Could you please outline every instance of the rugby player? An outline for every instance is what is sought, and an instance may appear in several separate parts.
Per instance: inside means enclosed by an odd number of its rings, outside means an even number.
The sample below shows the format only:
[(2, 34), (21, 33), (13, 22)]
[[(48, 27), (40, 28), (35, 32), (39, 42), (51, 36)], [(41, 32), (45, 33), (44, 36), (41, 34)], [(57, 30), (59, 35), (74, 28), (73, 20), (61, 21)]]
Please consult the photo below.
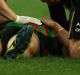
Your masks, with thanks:
[(80, 33), (80, 0), (71, 0), (72, 4), (72, 11), (70, 15), (70, 31), (69, 32), (64, 29), (60, 24), (50, 19), (47, 19), (43, 18), (42, 21), (44, 24), (50, 27), (55, 31), (58, 33), (64, 44), (67, 48), (68, 51), (69, 49), (69, 53), (71, 57), (78, 58), (80, 57), (80, 35), (79, 37)]
[[(56, 38), (55, 33), (53, 33), (51, 29), (50, 29), (46, 26), (44, 24), (40, 25), (38, 25), (34, 23), (30, 23), (32, 22), (28, 23), (26, 24), (28, 25), (26, 25), (12, 38), (9, 42), (7, 46), (7, 50), (6, 57), (11, 59), (15, 58), (14, 59), (18, 56), (17, 55), (21, 53), (22, 54), (25, 50), (25, 48), (27, 52), (26, 55), (27, 53), (29, 58), (30, 57), (36, 54), (37, 54), (37, 51), (40, 55), (41, 56), (48, 55), (48, 53), (52, 55), (60, 56), (61, 55), (62, 57), (62, 53), (59, 49), (61, 48), (58, 46), (59, 45), (62, 45), (59, 43), (57, 46), (57, 44), (58, 43), (53, 43), (57, 41), (55, 39), (55, 36)], [(52, 46), (50, 43), (50, 42), (53, 41), (53, 42)], [(49, 40), (50, 38), (54, 38), (53, 40)], [(14, 42), (13, 40), (14, 38)]]
[[(4, 19), (5, 18), (5, 22), (10, 22), (10, 21), (17, 22), (17, 23), (22, 23), (24, 24), (29, 22), (34, 22), (34, 19), (36, 24), (41, 24), (40, 20), (37, 20), (37, 19), (28, 16), (19, 16), (14, 11), (10, 9), (7, 3), (5, 0), (0, 0), (0, 13)], [(3, 49), (2, 55), (4, 55), (5, 51), (4, 50), (6, 50), (6, 45), (11, 36), (13, 36), (16, 32), (18, 32), (19, 29), (21, 28), (18, 29), (17, 27), (17, 31), (14, 30), (16, 28), (14, 27), (13, 29), (9, 27), (9, 28), (6, 28), (5, 30), (2, 30), (2, 32), (1, 32), (1, 36), (0, 36), (2, 39), (1, 39), (1, 43), (3, 39), (3, 45), (2, 46), (3, 46), (3, 48), (1, 48), (1, 51)], [(11, 31), (12, 32), (11, 35), (7, 35), (10, 34), (9, 32)], [(4, 41), (6, 42), (4, 46)], [(41, 38), (44, 38), (40, 36)], [(46, 44), (46, 41), (45, 41), (45, 44)], [(8, 32), (6, 32), (8, 30)], [(56, 46), (57, 44), (55, 44)], [(50, 45), (53, 46), (53, 45)], [(48, 47), (48, 46), (45, 46)], [(11, 31), (11, 30), (13, 30)], [(3, 34), (5, 34), (3, 35)], [(4, 37), (4, 36), (6, 36)], [(6, 38), (8, 38), (6, 39)], [(4, 23), (4, 22), (3, 23)], [(12, 31), (13, 31), (13, 32)], [(6, 32), (6, 33), (5, 33)], [(7, 33), (7, 34), (6, 33)], [(49, 39), (49, 38), (48, 38)], [(55, 40), (55, 39), (54, 40)], [(48, 44), (47, 45), (48, 45)], [(5, 49), (4, 49), (5, 48)], [(45, 49), (46, 50), (46, 49)], [(55, 50), (56, 51), (56, 50)]]
[[(21, 16), (17, 15), (9, 6), (8, 7), (7, 0), (0, 0), (0, 30), (1, 28), (0, 34), (0, 40), (1, 38), (0, 42), (2, 42), (2, 46), (0, 46), (0, 50), (1, 52), (2, 50), (1, 55), (5, 55), (4, 54), (6, 50), (6, 45), (9, 39), (20, 30), (20, 27), (17, 27), (13, 25), (14, 23), (9, 26), (6, 27), (6, 24), (12, 22), (12, 21), (15, 22), (24, 24), (26, 22), (26, 23), (29, 22), (34, 22), (32, 21), (37, 20), (36, 23), (42, 24), (41, 23), (40, 21), (34, 18), (28, 16), (24, 17), (26, 16)], [(3, 26), (4, 24), (5, 29), (2, 28)], [(5, 42), (3, 45), (4, 40)], [(25, 21), (25, 20), (26, 20), (27, 21)], [(12, 26), (14, 27), (11, 27)], [(6, 33), (6, 31), (7, 31), (7, 32)], [(6, 36), (6, 37), (5, 38), (5, 36)], [(1, 45), (1, 44), (0, 43), (0, 45)], [(1, 48), (2, 47), (4, 48)]]

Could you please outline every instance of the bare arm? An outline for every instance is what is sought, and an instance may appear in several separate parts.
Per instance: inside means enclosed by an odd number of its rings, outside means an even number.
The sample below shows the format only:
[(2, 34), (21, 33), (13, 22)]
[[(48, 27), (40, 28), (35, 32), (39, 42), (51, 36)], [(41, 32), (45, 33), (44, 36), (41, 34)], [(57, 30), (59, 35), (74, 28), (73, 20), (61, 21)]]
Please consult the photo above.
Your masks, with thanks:
[(0, 14), (7, 18), (8, 19), (12, 21), (15, 21), (17, 16), (16, 16), (15, 12), (12, 11), (8, 6), (5, 0), (0, 0)]
[[(0, 0), (0, 14), (6, 18), (7, 20), (12, 21), (19, 23), (25, 24), (23, 23), (31, 22), (37, 19), (35, 19), (35, 18), (27, 16), (22, 16), (16, 15), (16, 13), (12, 10), (11, 10), (5, 0)], [(38, 19), (37, 21), (41, 24), (41, 23)]]
[(67, 31), (62, 27), (61, 26), (61, 25), (54, 21), (50, 19), (44, 18), (42, 20), (43, 23), (53, 29), (53, 31), (57, 32), (59, 36), (63, 42), (65, 46), (69, 49), (70, 49), (70, 39), (69, 41), (68, 36), (69, 32)]

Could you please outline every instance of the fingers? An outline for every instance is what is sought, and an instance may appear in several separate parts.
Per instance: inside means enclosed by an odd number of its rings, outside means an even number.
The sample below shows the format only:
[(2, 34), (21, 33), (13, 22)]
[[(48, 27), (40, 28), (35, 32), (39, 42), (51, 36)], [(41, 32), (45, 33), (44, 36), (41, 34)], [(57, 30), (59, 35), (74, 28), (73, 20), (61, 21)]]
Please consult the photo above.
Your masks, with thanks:
[(41, 21), (46, 25), (52, 28), (56, 23), (56, 22), (48, 18), (42, 18)]
[(41, 20), (45, 25), (49, 25), (49, 19), (47, 18), (42, 18)]
[(42, 18), (41, 20), (43, 23), (48, 22), (52, 19), (46, 18)]

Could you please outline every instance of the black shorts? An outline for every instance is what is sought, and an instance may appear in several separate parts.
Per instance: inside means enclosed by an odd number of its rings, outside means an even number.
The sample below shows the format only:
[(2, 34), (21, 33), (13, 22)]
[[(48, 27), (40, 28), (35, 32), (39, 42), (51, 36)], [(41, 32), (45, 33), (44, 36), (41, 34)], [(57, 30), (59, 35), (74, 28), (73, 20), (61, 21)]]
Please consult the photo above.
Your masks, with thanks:
[(67, 30), (69, 30), (69, 26), (66, 15), (65, 11), (65, 7), (64, 9), (63, 5), (67, 5), (67, 7), (70, 7), (70, 0), (67, 0), (65, 3), (65, 0), (60, 0), (60, 2), (56, 4), (50, 5), (48, 6), (51, 18), (53, 20), (57, 22), (64, 28)]
[(37, 34), (39, 38), (40, 44), (40, 55), (42, 56), (50, 54), (50, 55), (57, 56), (63, 56), (62, 50), (61, 50), (63, 46), (63, 45), (60, 40), (61, 39), (57, 38), (48, 37), (38, 32)]
[(70, 30), (70, 38), (73, 39), (80, 39), (80, 9), (75, 9), (75, 11), (72, 11), (71, 19), (70, 23), (71, 21)]

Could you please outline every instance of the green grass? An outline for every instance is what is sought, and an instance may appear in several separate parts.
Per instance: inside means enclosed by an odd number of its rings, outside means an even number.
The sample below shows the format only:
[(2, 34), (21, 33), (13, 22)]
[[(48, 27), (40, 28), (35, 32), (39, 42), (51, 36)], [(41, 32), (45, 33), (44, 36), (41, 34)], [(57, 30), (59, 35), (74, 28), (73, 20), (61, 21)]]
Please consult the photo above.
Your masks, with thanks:
[(46, 4), (41, 2), (40, 0), (8, 0), (9, 5), (17, 14), (22, 15), (26, 15), (35, 17), (39, 18), (44, 17), (48, 17), (49, 15), (49, 13), (48, 8)]
[[(0, 59), (0, 75), (80, 75), (80, 59), (64, 58), (57, 57), (53, 57), (47, 56), (49, 57), (36, 57), (29, 60), (26, 58), (24, 58), (20, 57), (19, 59), (15, 60), (10, 60), (12, 61), (8, 60)], [(27, 15), (39, 18), (44, 17), (48, 17), (49, 15), (48, 9), (46, 5), (46, 4), (41, 3), (40, 0), (8, 0), (9, 4), (14, 11), (18, 14), (23, 15)]]
[(29, 60), (28, 60), (25, 58), (19, 58), (19, 59), (14, 61), (12, 60), (13, 61), (3, 60), (1, 58), (0, 63), (0, 75), (80, 75), (80, 60), (79, 59), (65, 58), (56, 57), (52, 57), (48, 56), (50, 57), (36, 57)]

